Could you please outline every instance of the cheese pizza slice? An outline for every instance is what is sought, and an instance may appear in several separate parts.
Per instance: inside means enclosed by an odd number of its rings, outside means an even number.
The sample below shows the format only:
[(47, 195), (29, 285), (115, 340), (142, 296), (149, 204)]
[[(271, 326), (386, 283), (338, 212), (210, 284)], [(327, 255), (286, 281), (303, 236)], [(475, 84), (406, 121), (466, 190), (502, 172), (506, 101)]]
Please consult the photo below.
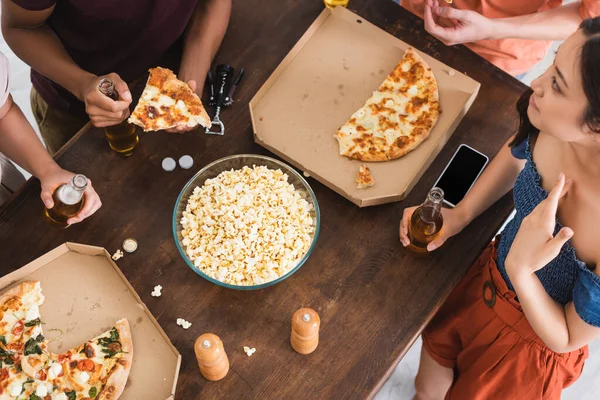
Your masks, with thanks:
[(198, 125), (209, 127), (211, 123), (210, 119), (200, 99), (187, 84), (179, 80), (171, 70), (164, 68), (159, 67), (150, 69), (150, 74), (146, 86), (136, 107), (127, 121), (141, 127), (146, 131), (154, 131), (168, 129), (180, 126), (192, 128)]
[(347, 123), (338, 130), (334, 136), (338, 140), (340, 154), (349, 158), (368, 162), (385, 161), (400, 158), (417, 147), (428, 137), (440, 114), (438, 87), (432, 70), (413, 49), (409, 48), (397, 66), (389, 75), (375, 93), (366, 101), (365, 105), (353, 114)]
[(360, 189), (364, 189), (374, 185), (375, 181), (371, 173), (369, 168), (362, 163), (356, 176), (357, 188)]

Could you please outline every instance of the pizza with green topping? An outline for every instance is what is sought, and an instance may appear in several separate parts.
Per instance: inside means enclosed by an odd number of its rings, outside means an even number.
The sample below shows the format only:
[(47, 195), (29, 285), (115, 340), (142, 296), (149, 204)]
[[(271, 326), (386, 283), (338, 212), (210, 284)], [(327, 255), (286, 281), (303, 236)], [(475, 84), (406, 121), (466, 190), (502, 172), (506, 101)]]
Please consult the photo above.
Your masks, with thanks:
[(43, 335), (41, 318), (39, 308), (44, 300), (39, 282), (25, 282), (7, 291), (0, 298), (0, 400), (115, 400), (119, 398), (125, 387), (130, 371), (133, 355), (133, 348), (130, 329), (127, 319), (119, 320), (113, 328), (71, 350), (61, 354), (50, 353), (48, 349), (48, 341)]

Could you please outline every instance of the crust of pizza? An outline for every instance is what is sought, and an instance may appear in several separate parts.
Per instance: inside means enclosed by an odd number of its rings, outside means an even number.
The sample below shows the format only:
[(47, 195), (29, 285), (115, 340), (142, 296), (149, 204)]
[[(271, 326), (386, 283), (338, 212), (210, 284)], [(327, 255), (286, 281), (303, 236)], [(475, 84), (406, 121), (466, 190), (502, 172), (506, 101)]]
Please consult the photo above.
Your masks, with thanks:
[(368, 99), (363, 107), (353, 114), (349, 121), (334, 134), (339, 146), (341, 155), (366, 162), (386, 161), (400, 158), (416, 148), (428, 137), (440, 114), (438, 86), (432, 70), (413, 48), (409, 48), (393, 71), (387, 77), (376, 92)]
[(44, 296), (41, 294), (39, 281), (26, 281), (12, 288), (0, 295), (0, 307), (5, 306), (3, 305), (12, 298), (16, 297), (20, 299), (23, 298), (26, 293), (33, 292), (37, 292), (38, 295), (37, 304), (40, 305), (44, 302)]
[(121, 349), (123, 352), (123, 357), (119, 359), (108, 377), (107, 381), (103, 390), (97, 395), (96, 400), (115, 400), (121, 395), (125, 388), (131, 368), (133, 357), (133, 343), (129, 324), (126, 318), (117, 322), (115, 326), (119, 334), (119, 341), (121, 344)]
[(357, 188), (362, 189), (367, 188), (374, 185), (375, 181), (369, 169), (366, 165), (362, 164), (359, 169), (356, 179), (357, 185), (358, 183)]
[(150, 74), (144, 91), (135, 109), (127, 121), (141, 127), (146, 131), (153, 131), (173, 128), (179, 126), (184, 126), (192, 128), (198, 125), (206, 127), (210, 126), (211, 121), (200, 99), (185, 82), (180, 81), (172, 71), (165, 68), (157, 67), (149, 70)]

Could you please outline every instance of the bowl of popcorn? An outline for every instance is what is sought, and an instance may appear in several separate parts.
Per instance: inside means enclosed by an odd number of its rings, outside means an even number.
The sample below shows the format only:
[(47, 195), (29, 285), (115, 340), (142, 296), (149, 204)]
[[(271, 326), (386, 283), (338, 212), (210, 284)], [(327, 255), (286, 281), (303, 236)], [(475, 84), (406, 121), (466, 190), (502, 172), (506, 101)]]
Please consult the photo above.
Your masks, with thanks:
[(242, 154), (222, 158), (202, 168), (185, 186), (177, 199), (172, 222), (174, 238), (179, 252), (190, 268), (204, 278), (220, 286), (241, 290), (255, 290), (271, 286), (291, 276), (304, 264), (313, 251), (318, 238), (320, 223), (320, 212), (315, 194), (304, 178), (290, 166), (272, 158), (259, 155)]

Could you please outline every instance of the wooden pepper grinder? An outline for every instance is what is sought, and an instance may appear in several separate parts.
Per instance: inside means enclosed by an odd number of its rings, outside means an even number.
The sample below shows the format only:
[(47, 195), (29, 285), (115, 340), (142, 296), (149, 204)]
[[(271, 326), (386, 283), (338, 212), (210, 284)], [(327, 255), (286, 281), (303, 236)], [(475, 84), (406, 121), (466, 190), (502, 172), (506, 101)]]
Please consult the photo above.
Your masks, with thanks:
[(317, 348), (319, 341), (320, 318), (316, 311), (310, 308), (302, 308), (295, 312), (292, 319), (291, 344), (295, 351), (301, 354), (310, 354)]
[(207, 333), (202, 335), (196, 340), (194, 348), (199, 367), (202, 374), (207, 380), (216, 381), (223, 379), (227, 375), (229, 368), (229, 361), (222, 342), (218, 336), (210, 333)]

